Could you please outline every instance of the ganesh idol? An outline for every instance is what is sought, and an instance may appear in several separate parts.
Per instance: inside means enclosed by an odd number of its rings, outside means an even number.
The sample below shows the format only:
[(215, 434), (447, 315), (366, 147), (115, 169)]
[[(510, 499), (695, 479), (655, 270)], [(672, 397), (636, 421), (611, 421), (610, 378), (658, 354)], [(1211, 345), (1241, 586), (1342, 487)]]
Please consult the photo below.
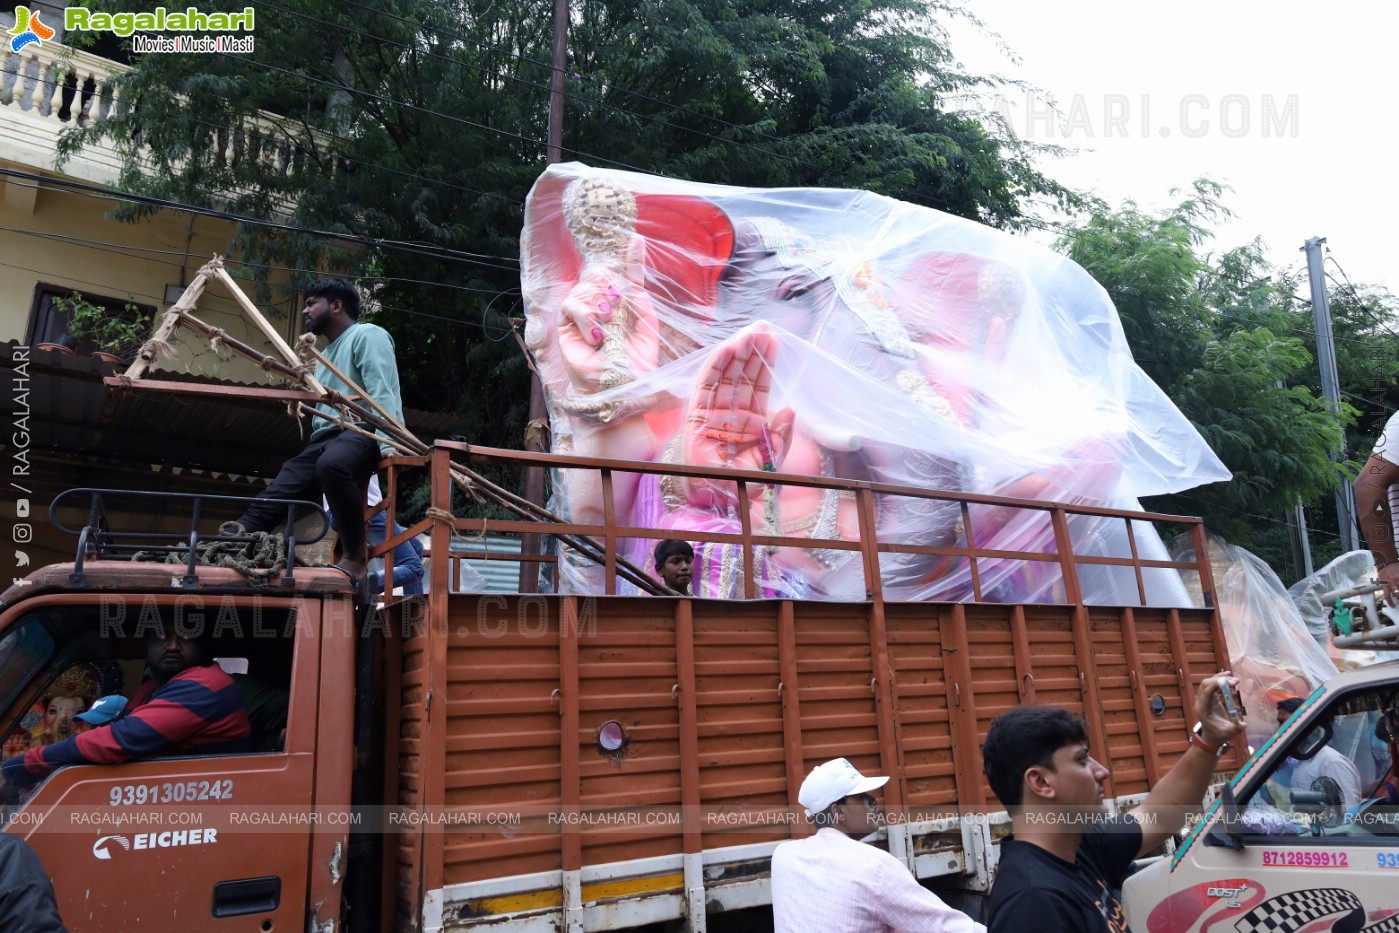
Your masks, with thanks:
[[(1183, 416), (1133, 362), (1111, 301), (1082, 269), (1050, 250), (961, 218), (860, 191), (728, 188), (567, 164), (550, 166), (529, 195), (521, 250), (527, 343), (544, 387), (555, 449), (585, 456), (769, 471), (1132, 509), (1137, 499), (1228, 478), (1228, 473)], [(732, 482), (617, 472), (610, 507), (618, 525), (657, 529), (657, 537), (739, 532), (745, 518), (755, 534), (830, 542), (860, 540), (859, 502), (850, 491), (749, 482), (745, 502)], [(881, 580), (888, 599), (971, 599), (974, 578), (966, 560), (932, 553), (952, 545), (1053, 555), (1055, 536), (1044, 511), (960, 504), (952, 500), (880, 494), (873, 520), (880, 542), (922, 549), (881, 554)], [(858, 550), (829, 547), (757, 547), (746, 562), (738, 545), (696, 541), (694, 595), (731, 598), (744, 595), (749, 565), (764, 597), (865, 599), (867, 583)], [(1063, 584), (1054, 561), (979, 560), (976, 587), (984, 600), (1031, 601), (1063, 599)], [(1137, 522), (1130, 543), (1124, 521), (1074, 517), (1075, 549), (1103, 555), (1169, 558), (1152, 528)], [(575, 523), (602, 524), (608, 508), (598, 470), (570, 469), (556, 474), (554, 508)], [(1135, 575), (1110, 567), (1084, 567), (1085, 598), (1127, 605), (1139, 599)], [(562, 590), (602, 592), (602, 569), (564, 552)], [(1188, 598), (1170, 571), (1147, 571), (1146, 603), (1186, 606)], [(629, 541), (626, 556), (644, 567), (650, 540)]]

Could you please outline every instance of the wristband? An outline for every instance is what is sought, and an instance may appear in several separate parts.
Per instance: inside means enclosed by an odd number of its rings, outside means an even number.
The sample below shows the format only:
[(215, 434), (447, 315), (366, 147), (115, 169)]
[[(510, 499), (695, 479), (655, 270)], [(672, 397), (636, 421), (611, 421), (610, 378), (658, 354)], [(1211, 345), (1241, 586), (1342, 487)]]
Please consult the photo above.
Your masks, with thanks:
[(1227, 741), (1213, 747), (1208, 741), (1203, 738), (1203, 724), (1198, 722), (1189, 734), (1189, 743), (1216, 757), (1222, 756), (1229, 746)]

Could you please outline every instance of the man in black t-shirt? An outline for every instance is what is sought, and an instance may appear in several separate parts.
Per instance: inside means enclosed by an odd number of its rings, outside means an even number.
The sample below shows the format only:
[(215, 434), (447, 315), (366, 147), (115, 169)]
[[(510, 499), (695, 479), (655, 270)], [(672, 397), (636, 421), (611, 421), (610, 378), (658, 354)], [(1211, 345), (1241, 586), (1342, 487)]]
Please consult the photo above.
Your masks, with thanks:
[(1194, 698), (1198, 723), (1184, 755), (1137, 808), (1111, 819), (1103, 809), (1103, 782), (1110, 772), (1090, 755), (1084, 721), (1060, 707), (1028, 706), (1010, 710), (993, 720), (983, 747), (984, 768), (992, 790), (1011, 815), (1013, 834), (1002, 842), (999, 865), (989, 904), (988, 933), (1127, 933), (1126, 917), (1117, 893), (1133, 860), (1156, 848), (1184, 824), (1187, 811), (1200, 805), (1214, 772), (1217, 757), (1244, 728), (1230, 720), (1217, 702), (1222, 682), (1238, 683), (1226, 673), (1205, 680)]

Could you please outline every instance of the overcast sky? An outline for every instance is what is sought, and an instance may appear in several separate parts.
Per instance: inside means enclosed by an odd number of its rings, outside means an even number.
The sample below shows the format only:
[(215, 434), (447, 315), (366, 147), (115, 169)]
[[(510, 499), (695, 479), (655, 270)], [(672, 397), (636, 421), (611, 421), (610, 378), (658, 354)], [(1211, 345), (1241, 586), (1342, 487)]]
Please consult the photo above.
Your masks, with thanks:
[(1022, 138), (1076, 147), (1078, 154), (1042, 165), (1049, 175), (1071, 186), (1091, 190), (1116, 204), (1129, 197), (1146, 208), (1171, 204), (1170, 188), (1187, 188), (1195, 177), (1205, 174), (1232, 187), (1226, 201), (1237, 217), (1221, 229), (1216, 245), (1226, 249), (1262, 236), (1273, 262), (1286, 268), (1302, 262), (1301, 244), (1311, 236), (1325, 237), (1332, 256), (1356, 283), (1382, 283), (1399, 292), (1394, 227), (1399, 195), (1393, 47), (1399, 39), (1399, 13), (1396, 6), (1355, 2), (1303, 3), (1287, 0), (1267, 4), (1190, 0), (1164, 5), (1081, 0), (1068, 4), (1005, 0), (975, 0), (971, 8), (1022, 61), (1017, 65), (998, 53), (990, 41), (960, 27), (953, 32), (953, 53), (974, 72), (996, 72), (1033, 82), (1055, 97), (1069, 126), (1049, 116), (1046, 103), (1009, 90), (1003, 108)]

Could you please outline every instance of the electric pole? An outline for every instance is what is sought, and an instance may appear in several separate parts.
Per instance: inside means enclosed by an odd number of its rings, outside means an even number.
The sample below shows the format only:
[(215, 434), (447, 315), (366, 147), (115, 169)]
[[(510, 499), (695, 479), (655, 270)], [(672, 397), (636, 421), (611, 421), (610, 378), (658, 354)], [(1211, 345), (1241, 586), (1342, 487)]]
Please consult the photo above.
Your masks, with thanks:
[[(566, 38), (569, 14), (568, 0), (555, 0), (552, 65), (548, 118), (547, 159), (549, 164), (555, 164), (563, 160), (562, 143), (566, 57)], [(525, 435), (525, 446), (528, 451), (546, 452), (548, 448), (548, 422), (539, 375), (531, 364), (529, 412)], [(538, 505), (544, 505), (544, 471), (542, 467), (530, 466), (525, 471), (525, 498)], [(519, 590), (523, 593), (538, 592), (539, 564), (524, 558), (520, 563)], [(541, 554), (542, 537), (536, 534), (525, 534), (521, 541), (521, 557), (526, 558)]]
[[(1315, 325), (1317, 352), (1322, 388), (1333, 412), (1340, 411), (1340, 389), (1328, 295), (1325, 284), (1321, 246), (1326, 242), (1326, 238), (1314, 237), (1305, 241), (1302, 249), (1306, 253)], [(1345, 481), (1334, 493), (1343, 553), (1358, 549), (1354, 503), (1351, 486)], [(1340, 450), (1330, 452), (1333, 463), (1344, 458), (1344, 441)]]

